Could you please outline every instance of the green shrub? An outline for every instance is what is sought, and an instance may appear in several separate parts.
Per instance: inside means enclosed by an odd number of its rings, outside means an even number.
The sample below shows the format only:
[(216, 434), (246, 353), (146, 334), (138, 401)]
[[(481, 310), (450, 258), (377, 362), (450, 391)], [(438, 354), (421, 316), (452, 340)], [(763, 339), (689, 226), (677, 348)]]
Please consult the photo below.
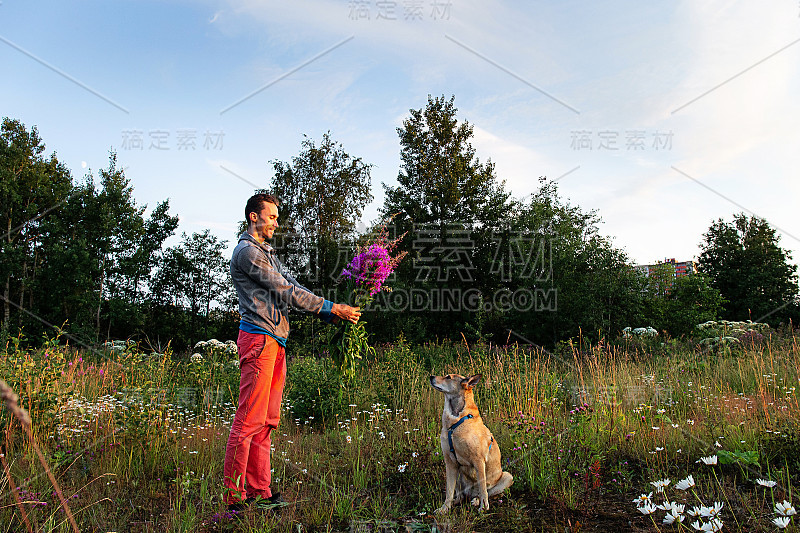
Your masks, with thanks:
[(285, 396), (292, 419), (299, 420), (303, 423), (308, 420), (312, 423), (319, 422), (326, 424), (333, 423), (337, 417), (346, 417), (347, 405), (337, 372), (329, 358), (319, 359), (311, 357), (300, 357), (294, 359), (288, 370), (287, 383)]

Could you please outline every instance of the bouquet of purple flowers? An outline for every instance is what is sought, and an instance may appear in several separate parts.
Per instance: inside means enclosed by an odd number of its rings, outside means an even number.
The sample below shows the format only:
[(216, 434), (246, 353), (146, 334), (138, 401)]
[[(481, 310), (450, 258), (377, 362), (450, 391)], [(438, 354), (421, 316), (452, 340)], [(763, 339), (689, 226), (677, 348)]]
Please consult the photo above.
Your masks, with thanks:
[[(348, 284), (351, 304), (365, 310), (380, 291), (390, 291), (391, 289), (383, 284), (394, 271), (399, 263), (405, 257), (406, 252), (399, 253), (393, 258), (391, 254), (405, 234), (393, 240), (388, 240), (387, 221), (382, 226), (376, 238), (358, 247), (356, 255), (341, 273), (340, 281), (346, 280)], [(369, 346), (365, 323), (361, 320), (356, 324), (347, 323), (334, 336), (331, 347), (332, 356), (342, 376), (351, 379), (356, 375), (356, 360), (370, 353), (374, 354), (374, 348)]]

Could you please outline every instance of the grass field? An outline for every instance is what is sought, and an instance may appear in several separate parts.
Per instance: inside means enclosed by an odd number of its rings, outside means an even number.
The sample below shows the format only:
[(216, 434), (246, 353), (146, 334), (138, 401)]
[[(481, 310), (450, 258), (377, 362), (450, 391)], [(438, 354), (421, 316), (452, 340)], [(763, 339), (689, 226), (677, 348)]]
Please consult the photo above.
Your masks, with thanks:
[[(378, 347), (375, 360), (366, 361), (354, 381), (342, 389), (327, 357), (291, 357), (281, 425), (273, 434), (273, 481), (290, 503), (277, 514), (252, 510), (231, 517), (222, 502), (222, 462), (238, 389), (238, 370), (228, 345), (211, 343), (199, 349), (203, 358), (150, 353), (132, 345), (78, 351), (54, 339), (41, 349), (27, 350), (10, 341), (0, 355), (0, 376), (12, 386), (32, 418), (31, 434), (4, 409), (0, 437), (4, 473), (0, 480), (0, 531), (75, 531), (69, 513), (80, 531), (286, 531), (696, 531), (778, 531), (784, 501), (796, 505), (800, 476), (800, 428), (798, 398), (800, 357), (796, 334), (764, 331), (763, 337), (745, 336), (740, 342), (713, 346), (693, 342), (630, 338), (611, 342), (562, 344), (555, 353), (516, 345), (502, 347), (445, 343), (411, 346), (403, 342)], [(448, 373), (483, 374), (475, 393), (477, 403), (502, 452), (504, 468), (514, 474), (514, 484), (483, 513), (466, 504), (441, 517), (432, 513), (443, 503), (445, 470), (438, 439), (443, 398), (429, 387), (428, 375)], [(684, 505), (683, 521), (665, 525), (666, 500)], [(798, 530), (797, 518), (789, 514), (787, 531)], [(758, 483), (757, 479), (776, 482), (772, 488)]]

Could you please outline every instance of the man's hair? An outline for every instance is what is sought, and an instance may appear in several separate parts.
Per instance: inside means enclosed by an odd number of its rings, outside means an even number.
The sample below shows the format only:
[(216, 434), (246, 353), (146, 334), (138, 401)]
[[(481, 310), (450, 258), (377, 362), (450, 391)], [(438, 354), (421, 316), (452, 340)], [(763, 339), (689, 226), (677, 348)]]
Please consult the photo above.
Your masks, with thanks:
[(259, 213), (263, 208), (265, 203), (272, 203), (279, 207), (279, 204), (277, 198), (270, 194), (264, 193), (258, 193), (249, 198), (246, 204), (245, 211), (245, 219), (248, 224), (250, 223), (249, 214), (253, 212)]

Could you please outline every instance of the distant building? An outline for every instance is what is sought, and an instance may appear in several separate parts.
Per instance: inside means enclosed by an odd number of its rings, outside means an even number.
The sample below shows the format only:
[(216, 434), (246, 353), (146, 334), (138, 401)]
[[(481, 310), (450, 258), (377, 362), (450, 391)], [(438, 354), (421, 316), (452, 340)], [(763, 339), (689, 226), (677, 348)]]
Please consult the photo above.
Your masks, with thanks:
[(666, 259), (665, 257), (664, 261), (661, 261), (655, 264), (647, 265), (636, 265), (635, 268), (648, 278), (660, 265), (670, 264), (674, 267), (675, 271), (674, 277), (681, 277), (696, 273), (698, 272), (696, 261), (691, 261), (677, 262), (674, 258)]
[(666, 259), (665, 257), (664, 261), (649, 265), (636, 265), (634, 268), (646, 277), (650, 277), (665, 265), (670, 265), (674, 268), (673, 275), (673, 280), (668, 286), (658, 290), (660, 294), (665, 295), (672, 287), (674, 283), (674, 279), (680, 277), (684, 277), (698, 272), (696, 261), (691, 261), (677, 262), (674, 258)]

